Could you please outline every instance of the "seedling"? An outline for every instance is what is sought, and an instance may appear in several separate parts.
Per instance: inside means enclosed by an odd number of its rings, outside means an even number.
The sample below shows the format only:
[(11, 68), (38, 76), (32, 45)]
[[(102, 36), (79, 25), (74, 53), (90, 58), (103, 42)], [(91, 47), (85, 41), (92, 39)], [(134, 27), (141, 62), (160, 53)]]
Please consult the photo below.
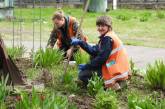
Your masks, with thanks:
[(94, 73), (91, 79), (90, 79), (88, 84), (87, 87), (89, 95), (94, 96), (100, 91), (104, 90), (103, 83), (104, 85), (103, 80), (104, 79), (102, 79), (95, 73)]
[(31, 95), (25, 92), (23, 93), (21, 93), (20, 97), (16, 97), (20, 99), (17, 99), (16, 108), (17, 109), (29, 109), (29, 106), (32, 109), (68, 109), (68, 108), (70, 105), (66, 97), (65, 97), (61, 95), (57, 95), (53, 93), (48, 94), (42, 93), (41, 94), (37, 93), (33, 88), (32, 94)]
[(103, 109), (101, 108), (108, 109), (118, 109), (118, 103), (116, 93), (110, 90), (106, 90), (108, 91), (102, 91), (97, 94), (95, 98), (96, 98), (94, 102), (95, 109)]
[(150, 86), (154, 88), (159, 88), (165, 90), (165, 65), (163, 61), (162, 60), (158, 60), (152, 65), (150, 64), (148, 65), (146, 73), (147, 73), (147, 79)]

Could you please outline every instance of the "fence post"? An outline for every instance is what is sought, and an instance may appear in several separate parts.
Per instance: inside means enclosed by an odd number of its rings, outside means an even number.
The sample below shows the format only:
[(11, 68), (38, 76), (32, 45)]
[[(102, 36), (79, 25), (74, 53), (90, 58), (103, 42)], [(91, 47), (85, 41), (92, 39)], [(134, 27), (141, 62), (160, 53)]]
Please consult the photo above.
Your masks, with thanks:
[(116, 10), (117, 8), (117, 0), (113, 0), (113, 10)]

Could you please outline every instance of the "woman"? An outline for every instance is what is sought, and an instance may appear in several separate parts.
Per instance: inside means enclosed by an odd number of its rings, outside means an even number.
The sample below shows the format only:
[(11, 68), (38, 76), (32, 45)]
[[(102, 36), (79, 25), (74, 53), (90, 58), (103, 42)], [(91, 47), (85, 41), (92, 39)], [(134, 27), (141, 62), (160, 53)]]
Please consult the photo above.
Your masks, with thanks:
[(99, 76), (104, 79), (104, 84), (105, 88), (111, 88), (117, 90), (121, 88), (119, 84), (128, 79), (129, 71), (129, 63), (127, 54), (121, 41), (112, 30), (112, 22), (110, 17), (106, 16), (101, 16), (96, 20), (97, 29), (100, 35), (99, 38), (100, 39), (98, 43), (94, 46), (91, 46), (85, 42), (81, 40), (74, 38), (72, 39), (71, 44), (74, 45), (80, 45), (80, 47), (93, 57), (91, 61), (89, 63), (85, 64), (80, 64), (79, 67), (80, 72), (79, 73), (79, 78), (86, 86), (88, 83), (88, 81), (91, 77), (93, 73), (93, 72), (97, 72), (98, 76)]

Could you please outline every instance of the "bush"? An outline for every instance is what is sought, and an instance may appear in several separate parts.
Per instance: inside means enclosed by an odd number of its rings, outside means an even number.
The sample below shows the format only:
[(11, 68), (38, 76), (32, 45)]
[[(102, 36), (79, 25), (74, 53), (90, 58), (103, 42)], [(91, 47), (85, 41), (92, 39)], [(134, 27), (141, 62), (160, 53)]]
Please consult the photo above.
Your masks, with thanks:
[(158, 60), (156, 61), (155, 61), (154, 65), (150, 65), (150, 63), (147, 67), (147, 72), (146, 70), (147, 75), (147, 79), (150, 86), (154, 88), (159, 88), (165, 90), (165, 65), (163, 61), (159, 60)]
[(45, 51), (42, 49), (41, 49), (37, 51), (34, 57), (34, 62), (35, 66), (50, 67), (54, 65), (56, 65), (60, 63), (63, 59), (63, 55), (64, 53), (63, 52), (56, 49), (47, 48)]
[(94, 96), (100, 91), (104, 90), (103, 86), (104, 82), (103, 84), (103, 79), (101, 79), (95, 72), (94, 74), (91, 79), (90, 79), (88, 84), (87, 87), (89, 95)]
[(19, 46), (21, 47), (8, 48), (7, 47), (7, 52), (9, 56), (13, 59), (19, 58), (23, 56), (23, 55), (26, 51), (26, 48), (23, 46)]
[(77, 65), (82, 64), (84, 64), (88, 62), (89, 60), (89, 56), (86, 52), (82, 51), (78, 51), (74, 54), (74, 58), (77, 64)]
[(94, 102), (95, 109), (104, 109), (102, 108), (107, 109), (118, 109), (118, 104), (117, 100), (116, 93), (110, 90), (106, 90), (108, 91), (103, 91), (98, 93), (95, 98), (96, 98)]

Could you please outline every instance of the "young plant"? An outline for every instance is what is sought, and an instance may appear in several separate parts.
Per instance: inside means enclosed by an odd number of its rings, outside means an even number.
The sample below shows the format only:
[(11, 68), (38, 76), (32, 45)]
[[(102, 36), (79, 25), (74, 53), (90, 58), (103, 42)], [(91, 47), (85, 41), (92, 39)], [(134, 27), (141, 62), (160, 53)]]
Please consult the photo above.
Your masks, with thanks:
[(147, 71), (145, 72), (148, 74), (146, 74), (149, 85), (154, 88), (159, 88), (165, 90), (165, 64), (162, 60), (158, 60), (156, 61), (155, 61), (154, 65), (149, 64), (147, 67)]
[(38, 50), (35, 55), (34, 58), (34, 60), (35, 66), (50, 67), (54, 65), (56, 65), (60, 63), (63, 59), (63, 55), (64, 53), (63, 52), (56, 49), (52, 49), (48, 48), (44, 51), (43, 49)]
[(98, 73), (94, 73), (91, 79), (90, 79), (88, 84), (87, 87), (89, 95), (94, 96), (100, 91), (104, 90), (103, 83), (104, 85), (103, 81), (104, 80), (100, 78), (97, 74)]
[(71, 103), (70, 105), (66, 97), (59, 95), (57, 95), (53, 93), (47, 94), (49, 95), (45, 94), (38, 94), (33, 88), (32, 94), (33, 95), (31, 95), (27, 93), (22, 93), (20, 97), (16, 97), (20, 99), (17, 99), (16, 108), (17, 109), (30, 109), (28, 108), (35, 109), (68, 109), (69, 106), (71, 106)]
[(8, 74), (4, 80), (3, 76), (0, 81), (0, 109), (4, 109), (5, 106), (4, 103), (6, 97), (9, 93), (9, 91), (7, 87), (7, 83), (9, 75), (8, 77)]
[(74, 68), (68, 68), (68, 70), (66, 74), (64, 75), (62, 72), (62, 77), (63, 81), (62, 79), (63, 83), (63, 87), (65, 91), (66, 90), (69, 92), (73, 92), (71, 93), (76, 92), (80, 89), (79, 88), (75, 82), (74, 80), (75, 76), (77, 79), (77, 70), (75, 68), (77, 67)]
[(132, 94), (128, 96), (128, 105), (129, 109), (155, 109), (155, 106), (153, 100), (149, 97), (147, 97), (143, 98), (143, 99), (138, 96), (134, 94)]
[(95, 98), (96, 98), (94, 101), (94, 105), (95, 109), (104, 109), (102, 108), (107, 109), (118, 109), (118, 104), (117, 97), (115, 92), (110, 90), (106, 90), (108, 91), (102, 91), (97, 94)]
[(82, 64), (84, 64), (88, 62), (89, 60), (89, 56), (86, 52), (82, 51), (78, 51), (74, 54), (74, 58), (77, 64), (77, 65)]
[(26, 51), (26, 48), (23, 46), (20, 46), (12, 48), (7, 48), (7, 52), (9, 56), (13, 59), (19, 58), (23, 56), (23, 55)]
[(135, 94), (130, 94), (128, 97), (128, 105), (129, 109), (164, 109), (165, 105), (165, 99), (159, 99), (156, 97), (151, 96), (153, 95), (146, 96), (143, 98), (134, 93)]

